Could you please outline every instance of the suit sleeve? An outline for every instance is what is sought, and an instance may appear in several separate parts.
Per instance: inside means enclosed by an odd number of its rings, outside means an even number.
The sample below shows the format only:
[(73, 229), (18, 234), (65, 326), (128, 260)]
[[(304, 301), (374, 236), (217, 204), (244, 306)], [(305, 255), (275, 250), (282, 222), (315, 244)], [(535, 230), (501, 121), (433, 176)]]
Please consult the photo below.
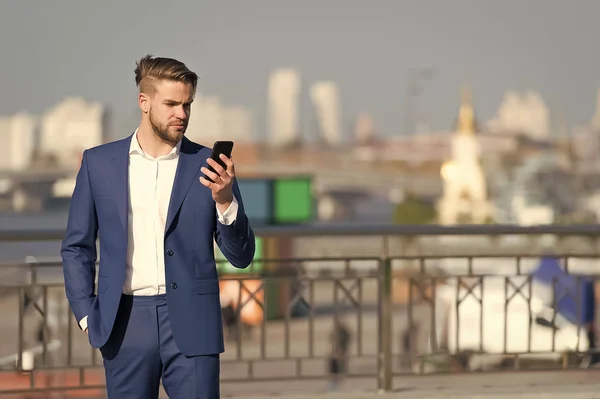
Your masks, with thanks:
[(234, 180), (233, 189), (233, 194), (237, 204), (237, 212), (235, 216), (235, 220), (230, 224), (225, 224), (217, 221), (216, 225), (215, 240), (218, 246), (225, 257), (233, 266), (238, 268), (243, 269), (249, 266), (254, 258), (255, 250), (255, 236), (245, 213), (242, 199), (237, 180)]
[(89, 153), (85, 150), (83, 155), (80, 169), (77, 176), (75, 188), (71, 199), (66, 232), (61, 248), (66, 295), (75, 316), (78, 322), (88, 315), (91, 309), (94, 298), (96, 269), (95, 265), (97, 258), (96, 243), (98, 228), (97, 216), (89, 177), (88, 158)]

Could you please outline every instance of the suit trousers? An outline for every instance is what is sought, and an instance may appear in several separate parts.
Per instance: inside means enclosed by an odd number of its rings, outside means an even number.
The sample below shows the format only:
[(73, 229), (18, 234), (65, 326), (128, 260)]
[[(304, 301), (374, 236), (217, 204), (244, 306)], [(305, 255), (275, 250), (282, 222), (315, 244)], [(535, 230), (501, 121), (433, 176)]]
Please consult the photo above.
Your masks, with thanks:
[(220, 373), (220, 363), (219, 354), (190, 357), (184, 356), (178, 349), (173, 336), (168, 312), (166, 295), (148, 296), (136, 296), (122, 295), (114, 327), (108, 342), (101, 349), (105, 370), (108, 399), (147, 399), (158, 398), (161, 378), (166, 394), (172, 399), (220, 399), (219, 379)]

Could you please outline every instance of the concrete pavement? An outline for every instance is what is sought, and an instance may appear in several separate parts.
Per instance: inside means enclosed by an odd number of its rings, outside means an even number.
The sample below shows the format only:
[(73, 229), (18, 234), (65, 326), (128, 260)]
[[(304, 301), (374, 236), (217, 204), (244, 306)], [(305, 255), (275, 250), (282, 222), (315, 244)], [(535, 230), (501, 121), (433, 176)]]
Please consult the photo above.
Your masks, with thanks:
[[(600, 370), (580, 370), (575, 371), (513, 372), (478, 373), (443, 375), (406, 376), (394, 378), (394, 393), (378, 394), (374, 378), (354, 378), (344, 381), (339, 392), (327, 393), (327, 380), (297, 380), (235, 383), (222, 381), (222, 398), (252, 399), (265, 398), (330, 399), (342, 398), (355, 399), (395, 398), (404, 399), (459, 399), (507, 399), (512, 397), (526, 399), (564, 399), (568, 398), (583, 399), (600, 398)], [(37, 398), (71, 398), (106, 399), (102, 390), (79, 390), (64, 394), (56, 393), (51, 395), (47, 393), (11, 395), (0, 394), (0, 398), (12, 399)], [(86, 373), (84, 380), (91, 385), (103, 384), (102, 368)], [(52, 372), (54, 381), (57, 377), (62, 381), (62, 385), (78, 385), (79, 375), (60, 375), (56, 372)], [(36, 386), (47, 385), (51, 381), (42, 375), (38, 375)], [(29, 384), (28, 375), (21, 375), (21, 390)], [(164, 392), (160, 399), (168, 399)]]
[[(554, 390), (525, 392), (506, 391), (502, 392), (496, 391), (463, 391), (441, 392), (437, 391), (421, 392), (410, 391), (386, 394), (370, 393), (357, 393), (353, 394), (343, 393), (334, 393), (319, 395), (285, 395), (285, 399), (510, 399), (593, 399), (600, 398), (600, 384), (591, 389), (582, 389), (574, 392), (572, 387), (562, 388), (558, 390)], [(275, 397), (255, 396), (244, 398), (247, 399), (258, 399), (273, 398)]]
[(572, 398), (581, 399), (600, 398), (600, 370), (555, 371), (475, 373), (395, 377), (394, 382), (394, 393), (378, 394), (375, 379), (356, 379), (345, 381), (337, 393), (327, 393), (326, 381), (292, 381), (279, 385), (280, 391), (266, 389), (257, 383), (231, 384), (226, 383), (222, 384), (222, 393), (224, 397), (244, 399), (272, 398), (321, 399), (335, 399), (339, 398), (356, 399), (394, 398), (403, 399), (459, 399), (506, 399), (511, 398), (534, 399), (563, 399)]

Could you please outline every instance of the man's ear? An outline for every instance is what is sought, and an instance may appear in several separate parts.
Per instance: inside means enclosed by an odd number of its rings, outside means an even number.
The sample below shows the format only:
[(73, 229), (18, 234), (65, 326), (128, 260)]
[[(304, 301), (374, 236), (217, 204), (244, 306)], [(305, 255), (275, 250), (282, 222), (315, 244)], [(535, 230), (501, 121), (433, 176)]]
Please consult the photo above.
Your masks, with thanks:
[(138, 96), (138, 103), (139, 107), (143, 113), (148, 113), (150, 108), (150, 99), (148, 95), (148, 94), (141, 92)]

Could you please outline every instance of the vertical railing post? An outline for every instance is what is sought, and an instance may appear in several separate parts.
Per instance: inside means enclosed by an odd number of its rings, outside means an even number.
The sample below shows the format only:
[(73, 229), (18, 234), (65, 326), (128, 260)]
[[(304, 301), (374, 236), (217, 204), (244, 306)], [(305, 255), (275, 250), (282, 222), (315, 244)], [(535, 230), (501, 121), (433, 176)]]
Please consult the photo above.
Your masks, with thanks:
[(24, 313), (25, 301), (25, 291), (23, 287), (19, 287), (18, 291), (19, 297), (18, 307), (19, 305), (18, 313), (18, 345), (17, 366), (16, 364), (18, 370), (22, 370), (23, 366), (24, 337), (24, 319), (25, 311)]
[(388, 392), (392, 390), (392, 288), (392, 274), (391, 259), (383, 257), (379, 262), (378, 281), (379, 288), (378, 297), (378, 321), (379, 325), (378, 350), (378, 390), (381, 392)]

